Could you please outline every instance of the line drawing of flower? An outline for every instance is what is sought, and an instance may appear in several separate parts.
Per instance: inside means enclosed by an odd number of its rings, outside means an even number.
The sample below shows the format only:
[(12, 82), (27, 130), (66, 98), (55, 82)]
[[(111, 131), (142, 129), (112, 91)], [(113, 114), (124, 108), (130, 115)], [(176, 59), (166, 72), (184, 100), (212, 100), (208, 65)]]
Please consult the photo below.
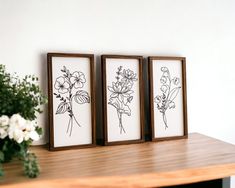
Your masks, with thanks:
[(82, 88), (85, 82), (86, 82), (85, 75), (81, 72), (76, 71), (73, 73), (72, 74), (70, 79), (72, 84), (73, 83), (74, 84), (74, 88), (79, 89), (77, 88)]
[(81, 104), (90, 103), (90, 97), (87, 91), (83, 90), (77, 90), (83, 87), (86, 82), (85, 76), (83, 72), (79, 71), (76, 71), (72, 73), (65, 67), (67, 66), (63, 66), (63, 70), (62, 68), (61, 71), (63, 74), (63, 76), (60, 76), (55, 80), (54, 87), (58, 92), (58, 93), (54, 92), (54, 94), (60, 101), (55, 114), (63, 114), (67, 112), (69, 116), (69, 120), (66, 132), (71, 137), (73, 129), (74, 121), (80, 128), (81, 126), (75, 116), (73, 110), (73, 102), (74, 100), (77, 104)]
[(178, 86), (180, 82), (180, 79), (177, 77), (173, 77), (175, 78), (171, 79), (171, 75), (168, 68), (164, 66), (165, 67), (161, 67), (162, 75), (160, 79), (161, 86), (160, 89), (162, 93), (161, 95), (157, 95), (154, 99), (154, 101), (157, 105), (157, 109), (158, 109), (160, 113), (162, 113), (163, 120), (165, 127), (165, 131), (168, 127), (166, 112), (169, 109), (175, 109), (176, 107), (175, 103), (174, 101), (178, 94), (181, 88), (181, 86)]
[(123, 115), (126, 114), (127, 116), (131, 116), (131, 110), (129, 105), (133, 99), (133, 97), (131, 94), (135, 93), (132, 89), (134, 82), (138, 80), (137, 78), (137, 74), (133, 72), (133, 71), (129, 69), (125, 69), (124, 70), (122, 66), (119, 66), (117, 71), (116, 74), (116, 82), (112, 82), (112, 86), (108, 86), (108, 90), (111, 94), (110, 93), (108, 104), (111, 105), (116, 108), (117, 114), (117, 115), (119, 122), (120, 134), (125, 133), (126, 133), (125, 129), (122, 122)]
[(63, 94), (68, 92), (69, 90), (70, 85), (69, 84), (65, 79), (65, 78), (61, 76), (57, 78), (56, 81), (54, 85), (55, 89), (57, 89), (59, 93)]

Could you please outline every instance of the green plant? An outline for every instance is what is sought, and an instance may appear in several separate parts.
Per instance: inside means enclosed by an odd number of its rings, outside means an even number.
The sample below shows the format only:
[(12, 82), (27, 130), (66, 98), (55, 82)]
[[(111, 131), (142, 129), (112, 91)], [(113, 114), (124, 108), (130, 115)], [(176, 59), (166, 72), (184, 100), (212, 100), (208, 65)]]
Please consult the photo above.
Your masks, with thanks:
[(40, 135), (42, 134), (42, 130), (35, 121), (37, 114), (42, 112), (40, 106), (46, 103), (46, 97), (42, 93), (37, 83), (39, 78), (30, 75), (25, 77), (21, 80), (15, 73), (13, 76), (6, 72), (4, 65), (0, 65), (0, 132), (0, 176), (4, 175), (3, 174), (2, 163), (9, 162), (14, 158), (18, 158), (19, 160), (23, 161), (24, 171), (27, 176), (32, 178), (38, 176), (39, 172), (39, 168), (34, 154), (28, 152), (28, 148), (34, 140), (38, 140)]

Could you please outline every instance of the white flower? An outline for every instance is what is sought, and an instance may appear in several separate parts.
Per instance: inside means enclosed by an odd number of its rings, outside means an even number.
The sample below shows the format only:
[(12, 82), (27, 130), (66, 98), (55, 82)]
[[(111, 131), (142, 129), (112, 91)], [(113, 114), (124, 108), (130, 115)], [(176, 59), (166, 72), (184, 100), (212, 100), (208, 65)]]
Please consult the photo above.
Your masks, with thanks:
[(31, 131), (29, 134), (29, 136), (32, 140), (37, 141), (38, 141), (40, 137), (39, 138), (39, 134), (35, 131)]
[(6, 137), (7, 137), (8, 133), (8, 127), (0, 127), (0, 138), (3, 139)]
[(10, 127), (19, 127), (21, 129), (25, 129), (26, 121), (23, 117), (18, 114), (14, 114), (10, 119), (9, 123)]
[(39, 140), (39, 135), (36, 130), (37, 125), (36, 124), (34, 121), (25, 120), (23, 117), (18, 114), (13, 114), (9, 121), (9, 126), (3, 127), (0, 126), (0, 138), (4, 139), (7, 136), (9, 136), (9, 138), (14, 140), (19, 144), (30, 139), (35, 141)]
[(25, 131), (24, 134), (24, 140), (27, 141), (30, 139), (29, 132)]
[(8, 116), (4, 115), (3, 114), (0, 118), (0, 127), (5, 127), (5, 126), (9, 125), (9, 120)]
[(8, 116), (4, 115), (3, 114), (0, 118), (0, 138), (3, 139), (8, 136), (8, 130), (9, 124), (9, 120)]
[(9, 124), (9, 137), (10, 139), (14, 139), (17, 143), (19, 143), (23, 142), (24, 138), (24, 131), (26, 128), (26, 121), (23, 117), (18, 114), (14, 114), (10, 119)]
[(29, 131), (34, 131), (35, 129), (35, 123), (32, 121), (26, 120), (26, 122), (25, 127), (26, 131), (31, 132)]
[(24, 132), (22, 130), (16, 129), (13, 131), (12, 137), (16, 142), (20, 144), (22, 141), (23, 143), (24, 137)]

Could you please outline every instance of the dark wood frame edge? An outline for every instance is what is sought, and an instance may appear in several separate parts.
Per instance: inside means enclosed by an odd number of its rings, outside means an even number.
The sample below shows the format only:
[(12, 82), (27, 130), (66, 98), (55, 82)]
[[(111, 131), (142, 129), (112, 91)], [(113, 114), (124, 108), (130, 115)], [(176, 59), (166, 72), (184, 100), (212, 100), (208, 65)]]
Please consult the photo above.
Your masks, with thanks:
[[(150, 116), (151, 136), (151, 140), (154, 141), (174, 140), (177, 139), (187, 139), (188, 137), (188, 129), (187, 110), (187, 97), (186, 71), (186, 58), (184, 57), (164, 56), (149, 56), (148, 59), (148, 70), (149, 78), (148, 76), (149, 82), (149, 86), (150, 104), (150, 108), (149, 106), (150, 112)], [(154, 119), (153, 94), (153, 78), (152, 61), (155, 60), (180, 60), (182, 63), (182, 79), (183, 93), (183, 100), (184, 126), (184, 135), (180, 136), (165, 137), (159, 138), (155, 138), (154, 133)]]
[[(55, 151), (73, 149), (78, 149), (91, 147), (95, 147), (96, 145), (96, 121), (95, 94), (95, 67), (94, 54), (87, 54), (67, 53), (55, 53), (49, 52), (51, 53), (47, 53), (47, 65), (48, 85), (48, 108), (49, 128), (49, 150), (51, 151)], [(54, 135), (53, 114), (53, 104), (52, 85), (52, 57), (65, 57), (69, 58), (74, 57), (80, 57), (89, 58), (90, 60), (90, 67), (91, 85), (90, 89), (91, 95), (91, 108), (92, 128), (92, 143), (90, 144), (75, 145), (69, 146), (58, 147), (54, 147)]]
[[(144, 94), (142, 90), (143, 84), (143, 56), (133, 55), (110, 55), (104, 54), (102, 55), (101, 56), (101, 67), (102, 83), (103, 109), (103, 136), (104, 140), (103, 141), (103, 145), (107, 146), (116, 145), (130, 144), (141, 143), (145, 141), (144, 134), (144, 98), (143, 100)], [(127, 140), (123, 141), (120, 141), (108, 142), (107, 133), (107, 108), (106, 104), (107, 99), (106, 90), (106, 59), (108, 58), (127, 59), (138, 59), (139, 61), (139, 76), (140, 80), (139, 84), (140, 100), (140, 114), (141, 134), (141, 139), (136, 140), (132, 140), (128, 141)]]

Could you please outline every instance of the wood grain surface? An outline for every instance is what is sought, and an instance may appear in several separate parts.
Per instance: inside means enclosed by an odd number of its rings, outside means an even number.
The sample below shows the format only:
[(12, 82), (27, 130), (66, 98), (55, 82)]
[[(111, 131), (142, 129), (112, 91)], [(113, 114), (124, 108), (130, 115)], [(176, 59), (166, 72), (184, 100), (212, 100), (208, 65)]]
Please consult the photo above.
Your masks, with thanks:
[(51, 152), (47, 151), (46, 147), (38, 146), (32, 147), (31, 150), (37, 154), (41, 168), (41, 175), (36, 179), (29, 179), (23, 176), (22, 168), (18, 160), (4, 165), (5, 177), (0, 179), (0, 185), (3, 187), (33, 187), (111, 187), (155, 187), (175, 185), (204, 181), (227, 177), (235, 174), (235, 146), (200, 134), (195, 133), (189, 135), (188, 139), (166, 141), (160, 142), (149, 142), (138, 144), (114, 146), (100, 146), (93, 148)]

